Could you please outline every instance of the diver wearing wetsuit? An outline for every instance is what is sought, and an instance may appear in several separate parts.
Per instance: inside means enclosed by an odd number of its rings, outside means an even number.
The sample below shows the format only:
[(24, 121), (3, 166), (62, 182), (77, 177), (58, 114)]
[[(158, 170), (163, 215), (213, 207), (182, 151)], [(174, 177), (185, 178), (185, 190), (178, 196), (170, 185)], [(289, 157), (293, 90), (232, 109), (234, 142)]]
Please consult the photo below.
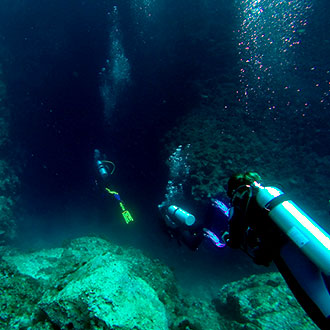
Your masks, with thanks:
[(229, 247), (242, 249), (252, 257), (255, 263), (267, 266), (273, 261), (298, 301), (317, 326), (325, 330), (330, 328), (330, 236), (301, 210), (284, 194), (278, 188), (264, 187), (259, 184), (260, 176), (256, 173), (247, 172), (243, 174), (238, 174), (231, 177), (228, 183), (228, 195), (231, 199), (233, 211), (229, 223), (229, 230), (226, 240)]
[(279, 188), (269, 187), (264, 187), (260, 184), (261, 178), (257, 173), (249, 172), (234, 175), (229, 179), (227, 194), (231, 201), (230, 213), (221, 201), (215, 200), (222, 213), (226, 215), (227, 231), (218, 236), (212, 231), (206, 228), (212, 228), (212, 223), (217, 225), (222, 221), (216, 218), (198, 223), (193, 215), (176, 206), (163, 204), (159, 206), (163, 218), (172, 235), (192, 249), (196, 249), (204, 238), (211, 240), (214, 246), (221, 247), (227, 245), (232, 248), (241, 249), (251, 257), (256, 264), (267, 266), (273, 261), (299, 303), (319, 328), (326, 330), (330, 330), (330, 236), (296, 205)]
[(227, 229), (228, 215), (226, 209), (219, 212), (219, 202), (225, 209), (226, 207), (222, 202), (212, 199), (206, 202), (198, 204), (199, 208), (198, 212), (194, 211), (195, 216), (178, 206), (169, 204), (165, 202), (158, 206), (159, 210), (164, 221), (162, 222), (168, 234), (173, 238), (177, 239), (179, 244), (183, 243), (187, 247), (192, 250), (197, 250), (203, 241), (208, 241), (209, 243), (217, 248), (221, 248), (225, 247), (225, 243), (220, 235)]
[(126, 208), (124, 203), (120, 197), (119, 193), (111, 189), (109, 185), (110, 183), (110, 176), (114, 173), (115, 169), (115, 164), (111, 161), (105, 159), (105, 155), (102, 155), (98, 149), (94, 149), (94, 162), (97, 175), (96, 183), (101, 186), (102, 190), (103, 190), (108, 194), (114, 197), (118, 204), (121, 210), (121, 213), (124, 219), (127, 224), (134, 221), (134, 220), (130, 212)]

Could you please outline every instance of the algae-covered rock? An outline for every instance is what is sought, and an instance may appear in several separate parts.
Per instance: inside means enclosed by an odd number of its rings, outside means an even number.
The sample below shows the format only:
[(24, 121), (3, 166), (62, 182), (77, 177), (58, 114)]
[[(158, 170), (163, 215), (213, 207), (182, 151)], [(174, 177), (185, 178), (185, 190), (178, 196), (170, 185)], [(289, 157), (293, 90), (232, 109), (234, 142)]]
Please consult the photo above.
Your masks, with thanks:
[(19, 184), (19, 180), (13, 169), (10, 166), (9, 162), (5, 160), (0, 159), (0, 195), (4, 196), (11, 197), (13, 198), (17, 193), (18, 188)]
[(83, 237), (67, 242), (64, 247), (37, 251), (29, 253), (7, 253), (2, 259), (18, 274), (38, 284), (41, 289), (33, 304), (37, 308), (31, 320), (31, 327), (38, 325), (38, 329), (44, 329), (50, 325), (57, 329), (142, 329), (201, 330), (206, 328), (210, 330), (221, 330), (218, 320), (218, 315), (212, 303), (192, 296), (184, 295), (179, 290), (173, 273), (168, 267), (157, 260), (153, 260), (145, 256), (141, 251), (131, 248), (119, 247), (106, 240), (95, 237)]
[(2, 78), (3, 78), (3, 69), (1, 63), (0, 64), (0, 102), (2, 102), (6, 96), (6, 86)]
[[(289, 130), (285, 130), (279, 123), (283, 121), (266, 120), (267, 125), (261, 125), (256, 121), (249, 122), (243, 106), (237, 104), (227, 105), (223, 96), (216, 91), (211, 94), (215, 97), (213, 102), (206, 104), (202, 102), (184, 116), (180, 116), (172, 129), (167, 132), (163, 140), (164, 150), (164, 158), (172, 154), (178, 145), (189, 145), (188, 164), (190, 168), (190, 176), (187, 183), (191, 185), (191, 193), (196, 200), (202, 200), (219, 195), (226, 195), (226, 188), (231, 175), (238, 172), (255, 171), (260, 174), (264, 182), (279, 185), (297, 201), (299, 201), (309, 214), (316, 219), (328, 219), (328, 213), (330, 190), (329, 184), (330, 166), (329, 152), (324, 152), (320, 155), (316, 152), (315, 144), (323, 144), (318, 149), (324, 149), (327, 143), (315, 138), (309, 138), (314, 135), (302, 126), (288, 126)], [(231, 87), (220, 84), (219, 88), (223, 87), (229, 94)], [(318, 129), (314, 136), (321, 137), (322, 129)], [(301, 130), (299, 139), (296, 129)], [(235, 101), (234, 92), (231, 99)], [(301, 146), (298, 141), (304, 141)]]
[[(2, 261), (0, 265), (0, 329), (28, 329), (32, 324), (36, 325), (34, 329), (53, 329), (50, 325), (50, 323), (45, 320), (37, 304), (43, 292), (43, 286), (31, 277), (21, 274), (7, 263)], [(41, 323), (39, 321), (43, 319)]]
[[(19, 274), (37, 282), (44, 290), (38, 297), (37, 307), (39, 315), (43, 315), (45, 321), (43, 327), (53, 323), (57, 328), (66, 329), (151, 329), (168, 329), (169, 320), (176, 301), (177, 290), (172, 272), (158, 261), (154, 261), (146, 257), (140, 252), (134, 249), (121, 248), (103, 239), (92, 237), (87, 237), (71, 241), (63, 248), (44, 250), (22, 254), (13, 254), (2, 257), (4, 261)], [(40, 322), (40, 317), (33, 322)]]
[[(9, 135), (9, 125), (8, 121), (4, 118), (0, 117), (0, 150), (2, 153), (5, 152), (6, 149), (10, 142)], [(0, 105), (0, 114), (2, 111), (2, 109)], [(1, 104), (1, 100), (0, 102)]]
[(15, 237), (16, 233), (16, 225), (15, 218), (13, 212), (13, 202), (10, 197), (0, 196), (0, 244), (8, 240), (8, 239), (12, 239)]
[(156, 293), (145, 281), (131, 273), (126, 262), (113, 257), (110, 252), (104, 255), (97, 256), (78, 269), (60, 282), (56, 288), (45, 293), (39, 304), (40, 308), (45, 312), (54, 323), (61, 327), (72, 327), (76, 329), (96, 328), (103, 329), (159, 329), (168, 329), (165, 307), (158, 298)]
[[(19, 253), (0, 246), (1, 259), (0, 266), (0, 306), (6, 306), (5, 310), (0, 311), (0, 329), (73, 329), (160, 330), (165, 329), (180, 330), (265, 329), (317, 329), (303, 311), (278, 273), (252, 276), (239, 281), (226, 284), (219, 292), (216, 298), (210, 294), (202, 298), (181, 291), (171, 270), (159, 261), (148, 258), (139, 250), (117, 246), (106, 240), (95, 237), (84, 237), (68, 241), (63, 247), (26, 253)], [(211, 285), (205, 281), (205, 287)]]
[(190, 295), (185, 294), (181, 296), (180, 308), (177, 312), (176, 317), (172, 326), (170, 330), (218, 330), (225, 329), (220, 322), (220, 319), (210, 299), (203, 299)]
[(294, 297), (279, 273), (267, 273), (269, 274), (254, 275), (236, 282), (229, 283), (222, 288), (219, 293), (217, 298), (213, 301), (226, 329), (249, 329), (253, 330), (262, 329), (266, 330), (279, 329), (303, 329), (307, 330), (318, 329), (303, 310)]
[(4, 81), (2, 67), (0, 62), (0, 152), (1, 156), (0, 163), (0, 245), (9, 240), (13, 239), (16, 234), (16, 219), (14, 215), (14, 210), (17, 191), (19, 180), (11, 166), (9, 158), (12, 152), (9, 130), (10, 122), (10, 109), (6, 102), (7, 94), (6, 85)]

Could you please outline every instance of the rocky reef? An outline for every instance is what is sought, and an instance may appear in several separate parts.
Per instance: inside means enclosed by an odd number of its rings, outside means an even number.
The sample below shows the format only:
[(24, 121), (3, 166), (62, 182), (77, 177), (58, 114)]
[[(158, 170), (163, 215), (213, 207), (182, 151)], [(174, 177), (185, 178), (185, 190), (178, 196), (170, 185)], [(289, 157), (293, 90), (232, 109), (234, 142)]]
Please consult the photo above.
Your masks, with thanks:
[(194, 198), (200, 200), (221, 193), (225, 196), (228, 178), (234, 173), (244, 171), (258, 171), (267, 184), (280, 186), (294, 197), (296, 202), (304, 202), (307, 208), (305, 210), (317, 219), (328, 219), (330, 189), (328, 184), (330, 155), (319, 155), (312, 145), (312, 140), (301, 145), (297, 136), (303, 134), (300, 130), (295, 130), (289, 123), (285, 125), (269, 120), (265, 126), (257, 121), (251, 121), (250, 116), (245, 113), (242, 105), (235, 101), (235, 84), (219, 84), (218, 90), (211, 90), (200, 87), (202, 92), (200, 104), (188, 113), (177, 120), (177, 125), (163, 138), (164, 153), (167, 157), (175, 151), (178, 145), (190, 145), (189, 150), (190, 182)]
[(150, 259), (136, 249), (117, 246), (106, 240), (95, 237), (83, 237), (67, 242), (63, 247), (24, 253), (5, 247), (1, 248), (2, 258), (0, 264), (0, 329), (100, 329), (147, 330), (158, 329), (185, 330), (256, 329), (274, 329), (274, 323), (283, 325), (284, 329), (311, 329), (315, 328), (293, 297), (280, 276), (276, 273), (257, 275), (224, 286), (215, 297), (204, 299), (183, 293), (177, 284), (173, 271), (159, 261)]
[(11, 153), (11, 142), (9, 132), (10, 109), (7, 103), (7, 92), (3, 77), (3, 70), (0, 62), (0, 155), (1, 153), (0, 160), (0, 244), (14, 238), (16, 233), (16, 222), (14, 212), (14, 206), (17, 196), (17, 189), (19, 184), (19, 180), (12, 168), (10, 161)]
[(266, 274), (253, 275), (239, 281), (226, 284), (219, 292), (218, 297), (213, 300), (214, 305), (219, 313), (224, 329), (307, 329), (318, 329), (311, 321), (307, 315), (303, 313), (300, 306), (285, 283), (283, 279), (279, 273), (268, 273)]

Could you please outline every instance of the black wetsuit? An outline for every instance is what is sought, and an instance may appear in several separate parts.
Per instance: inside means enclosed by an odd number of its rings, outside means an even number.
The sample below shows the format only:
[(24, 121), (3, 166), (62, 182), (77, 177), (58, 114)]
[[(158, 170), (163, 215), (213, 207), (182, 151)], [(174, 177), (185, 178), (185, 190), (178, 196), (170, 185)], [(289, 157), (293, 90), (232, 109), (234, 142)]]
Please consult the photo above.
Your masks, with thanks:
[(277, 226), (270, 218), (267, 210), (263, 209), (258, 205), (254, 196), (250, 197), (248, 189), (244, 195), (235, 203), (233, 214), (229, 222), (229, 240), (228, 245), (233, 248), (240, 248), (246, 251), (253, 259), (255, 263), (267, 266), (273, 261), (287, 283), (296, 298), (306, 312), (317, 325), (320, 329), (330, 330), (330, 277), (322, 273), (282, 231)]

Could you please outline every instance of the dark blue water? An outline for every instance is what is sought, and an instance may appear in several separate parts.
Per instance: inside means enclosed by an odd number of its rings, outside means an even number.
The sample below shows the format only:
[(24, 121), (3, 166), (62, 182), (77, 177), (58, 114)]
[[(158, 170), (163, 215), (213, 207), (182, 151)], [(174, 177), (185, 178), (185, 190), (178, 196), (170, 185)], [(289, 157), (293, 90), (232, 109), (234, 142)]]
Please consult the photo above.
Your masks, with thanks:
[[(168, 241), (158, 223), (157, 204), (163, 200), (168, 173), (165, 163), (167, 157), (162, 140), (164, 134), (178, 124), (176, 121), (200, 103), (202, 86), (212, 90), (220, 81), (236, 86), (238, 103), (246, 125), (257, 130), (266, 127), (278, 134), (279, 141), (313, 150), (320, 157), (329, 156), (329, 76), (330, 64), (327, 56), (330, 46), (327, 2), (298, 1), (274, 11), (280, 16), (274, 18), (269, 8), (278, 1), (264, 1), (264, 9), (255, 1), (166, 1), (55, 1), (13, 1), (2, 1), (0, 12), (0, 43), (10, 106), (12, 110), (11, 129), (15, 147), (15, 156), (21, 170), (20, 228), (22, 245), (29, 246), (55, 244), (66, 238), (91, 233), (102, 234), (121, 243), (141, 246), (158, 252), (160, 257), (170, 259), (179, 251), (191, 268), (205, 256), (197, 256)], [(116, 203), (105, 198), (95, 185), (93, 154), (94, 148), (99, 148), (118, 166), (112, 182), (136, 217), (136, 223), (131, 228), (125, 227), (111, 218), (119, 217)], [(121, 59), (129, 62), (129, 75), (120, 90), (110, 92), (117, 100), (109, 115), (105, 110), (105, 101), (100, 92), (101, 84), (114, 84), (114, 76), (108, 76), (113, 55), (111, 31), (115, 31), (123, 53)], [(237, 276), (227, 269), (226, 252), (220, 266), (226, 268), (226, 274), (220, 269), (213, 267), (219, 255), (209, 252), (206, 271), (222, 275), (226, 279)], [(287, 11), (295, 16), (295, 27), (290, 27)], [(259, 19), (257, 14), (267, 9), (270, 15)], [(281, 121), (281, 133), (273, 122)], [(262, 34), (275, 40), (262, 41)], [(293, 37), (284, 44), (282, 36)], [(117, 9), (116, 22), (113, 15), (114, 5)], [(273, 48), (269, 42), (278, 43)]]
[[(123, 186), (127, 185), (131, 198), (135, 199), (144, 194), (143, 198), (148, 199), (161, 189), (161, 184), (167, 180), (160, 177), (163, 166), (159, 138), (197, 99), (198, 89), (193, 86), (194, 79), (203, 79), (228, 69), (234, 60), (221, 58), (221, 65), (215, 66), (219, 59), (207, 49), (208, 40), (193, 40), (192, 36), (202, 28), (206, 20), (200, 11), (200, 3), (186, 8), (184, 3), (176, 2), (167, 5), (154, 22), (146, 26), (135, 25), (137, 20), (128, 2), (121, 2), (118, 6), (120, 15), (119, 20), (123, 45), (132, 68), (132, 83), (118, 102), (116, 111), (108, 125), (103, 117), (103, 103), (99, 90), (101, 80), (99, 73), (107, 57), (111, 24), (107, 14), (113, 5), (100, 1), (94, 4), (78, 1), (68, 3), (63, 1), (50, 5), (45, 1), (39, 1), (33, 4), (23, 2), (4, 5), (1, 33), (8, 54), (5, 69), (11, 101), (16, 110), (13, 119), (13, 133), (22, 149), (25, 168), (22, 179), (27, 198), (32, 198), (28, 203), (36, 208), (49, 208), (53, 200), (55, 206), (62, 197), (64, 202), (72, 198), (76, 188), (82, 196), (89, 190), (93, 179), (92, 157), (95, 146), (105, 150), (108, 156), (118, 163), (118, 175)], [(218, 32), (211, 29), (211, 33), (226, 39), (223, 30)], [(218, 28), (215, 20), (213, 29)]]

